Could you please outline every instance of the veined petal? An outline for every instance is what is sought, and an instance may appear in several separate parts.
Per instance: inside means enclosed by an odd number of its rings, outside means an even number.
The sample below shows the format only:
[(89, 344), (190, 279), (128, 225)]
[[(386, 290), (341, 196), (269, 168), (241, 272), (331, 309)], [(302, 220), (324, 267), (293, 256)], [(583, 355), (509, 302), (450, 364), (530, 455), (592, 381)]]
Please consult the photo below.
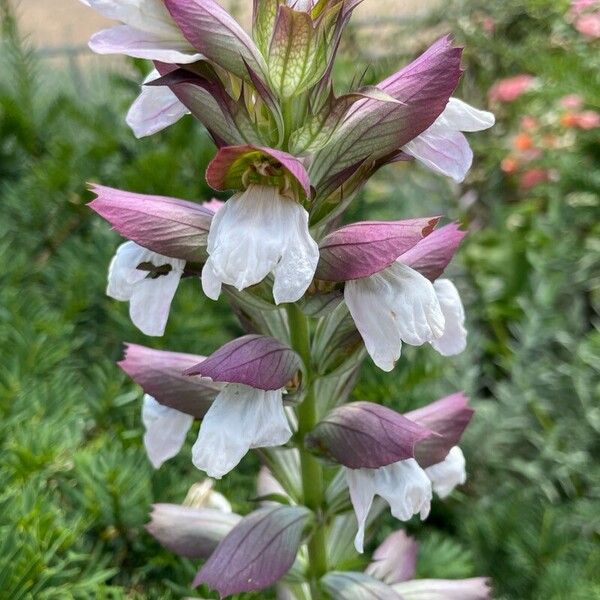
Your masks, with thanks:
[(473, 153), (464, 135), (459, 131), (454, 130), (435, 122), (431, 127), (402, 147), (403, 152), (413, 157), (435, 172), (448, 176), (459, 182), (463, 181), (472, 164), (473, 158)]
[(425, 469), (425, 472), (432, 483), (433, 491), (441, 498), (447, 497), (457, 486), (465, 483), (467, 478), (466, 469), (466, 461), (461, 449), (457, 446), (454, 446), (442, 462), (431, 466)]
[(181, 265), (173, 265), (174, 259), (168, 259), (172, 262), (165, 261), (161, 264), (171, 264), (172, 268), (168, 274), (159, 276), (155, 279), (148, 277), (136, 284), (130, 299), (130, 317), (133, 323), (145, 334), (151, 336), (163, 336), (168, 318), (171, 304), (183, 273), (184, 261), (177, 261)]
[(142, 418), (146, 431), (144, 437), (144, 444), (151, 463), (157, 469), (167, 460), (177, 455), (183, 446), (187, 434), (193, 422), (193, 416), (181, 412), (158, 403), (152, 396), (145, 394), (143, 399)]
[(131, 298), (135, 284), (142, 280), (147, 276), (146, 272), (140, 271), (136, 268), (140, 263), (144, 261), (144, 257), (148, 251), (133, 242), (125, 242), (119, 246), (109, 266), (108, 279), (106, 294), (112, 298), (121, 301), (127, 301)]
[(135, 57), (174, 63), (189, 63), (197, 61), (201, 57), (185, 38), (174, 22), (162, 0), (91, 0), (83, 2), (110, 20), (120, 21), (123, 25), (104, 30), (91, 37), (90, 48), (97, 53), (120, 53)]
[(376, 365), (383, 370), (388, 372), (392, 370), (400, 356), (402, 342), (399, 331), (396, 325), (393, 312), (385, 301), (383, 291), (388, 284), (377, 274), (367, 278), (352, 280), (346, 283), (344, 293), (345, 301), (358, 330), (361, 335), (368, 353)]
[(366, 278), (346, 282), (345, 295), (346, 303), (369, 352), (375, 363), (385, 370), (391, 370), (400, 353), (400, 340), (412, 345), (421, 345), (426, 342), (436, 339), (442, 335), (444, 330), (444, 317), (432, 284), (416, 271), (397, 261), (393, 265), (376, 274)]
[(438, 118), (437, 122), (457, 131), (470, 132), (482, 131), (491, 127), (495, 124), (495, 117), (493, 113), (475, 108), (461, 100), (454, 97), (450, 98), (445, 110)]
[(371, 469), (345, 469), (346, 475), (346, 479), (352, 504), (356, 515), (358, 526), (358, 531), (355, 538), (355, 549), (361, 554), (364, 550), (364, 543), (365, 527), (368, 514), (371, 508), (376, 490), (375, 483), (375, 470)]
[(292, 434), (283, 407), (281, 390), (271, 391), (263, 391), (239, 384), (228, 384), (217, 397), (203, 420), (198, 437), (192, 451), (193, 461), (196, 467), (207, 472), (209, 476), (219, 479), (234, 468), (248, 451), (253, 448), (278, 446), (288, 442)]
[[(126, 117), (126, 122), (133, 131), (136, 137), (140, 138), (154, 134), (175, 123), (189, 112), (168, 87), (147, 87), (143, 85), (141, 93), (131, 106)], [(161, 77), (157, 70), (153, 70), (144, 80), (144, 84)]]
[(383, 581), (389, 585), (398, 583), (412, 579), (415, 576), (418, 550), (418, 544), (415, 539), (407, 535), (405, 531), (399, 530), (388, 536), (380, 546), (374, 552), (372, 561), (365, 571), (368, 574)]
[(467, 331), (464, 325), (465, 321), (465, 312), (458, 291), (452, 282), (446, 279), (438, 279), (433, 283), (445, 320), (444, 332), (442, 336), (431, 342), (432, 346), (443, 356), (451, 356), (459, 354), (466, 349)]
[(355, 539), (355, 546), (358, 552), (362, 554), (363, 548), (365, 523), (375, 495), (379, 495), (387, 501), (390, 506), (392, 515), (398, 519), (406, 521), (416, 514), (420, 514), (421, 519), (425, 519), (429, 514), (432, 495), (432, 485), (425, 472), (419, 466), (414, 459), (407, 459), (376, 469), (346, 469), (346, 478), (352, 503), (357, 517), (358, 527), (358, 532)]
[(167, 63), (193, 63), (200, 59), (202, 55), (185, 52), (189, 46), (184, 40), (176, 37), (163, 38), (154, 34), (125, 25), (119, 25), (98, 32), (91, 37), (89, 43), (90, 49), (99, 54), (123, 54), (131, 57), (161, 61)]
[(491, 593), (489, 587), (489, 581), (485, 578), (473, 578), (462, 580), (452, 580), (418, 579), (397, 584), (392, 587), (400, 596), (404, 600), (491, 600)]
[(318, 247), (308, 232), (308, 215), (302, 205), (280, 195), (276, 187), (251, 185), (246, 191), (231, 198), (213, 219), (208, 239), (209, 258), (203, 272), (203, 285), (208, 295), (214, 298), (219, 288), (219, 282), (235, 286), (239, 291), (260, 282), (272, 271), (275, 276), (274, 294), (276, 302), (294, 302), (302, 296), (312, 280), (318, 261)]
[(405, 522), (418, 513), (423, 521), (429, 514), (432, 495), (432, 488), (431, 483), (426, 474), (414, 459), (407, 459), (376, 470), (375, 479), (376, 493), (385, 499), (389, 503), (393, 517)]

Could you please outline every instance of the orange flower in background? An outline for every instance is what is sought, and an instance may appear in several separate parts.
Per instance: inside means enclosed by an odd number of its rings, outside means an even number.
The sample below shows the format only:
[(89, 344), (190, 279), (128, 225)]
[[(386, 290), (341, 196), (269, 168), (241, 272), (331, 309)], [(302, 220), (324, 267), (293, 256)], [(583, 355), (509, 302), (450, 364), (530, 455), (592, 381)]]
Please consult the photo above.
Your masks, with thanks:
[(511, 156), (508, 156), (502, 160), (501, 165), (501, 169), (504, 173), (509, 174), (515, 173), (519, 167), (519, 162), (516, 158)]
[(489, 90), (488, 95), (491, 102), (502, 102), (506, 103), (514, 101), (534, 86), (536, 80), (532, 75), (524, 74), (501, 80), (495, 83)]
[(525, 151), (533, 148), (534, 144), (532, 137), (526, 133), (519, 133), (514, 137), (513, 144), (514, 148), (520, 151)]
[(575, 113), (567, 112), (560, 116), (560, 121), (561, 125), (567, 128), (572, 128), (576, 126), (577, 122), (577, 117)]

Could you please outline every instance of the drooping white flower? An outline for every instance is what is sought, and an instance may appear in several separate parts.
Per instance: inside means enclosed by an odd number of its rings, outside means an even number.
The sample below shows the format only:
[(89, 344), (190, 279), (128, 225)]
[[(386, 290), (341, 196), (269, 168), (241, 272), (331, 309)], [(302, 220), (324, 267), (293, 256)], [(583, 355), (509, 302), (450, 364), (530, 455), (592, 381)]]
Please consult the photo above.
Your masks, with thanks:
[(175, 23), (162, 0), (80, 0), (85, 4), (94, 9), (106, 18), (119, 21), (123, 24), (100, 31), (92, 36), (89, 43), (91, 49), (98, 54), (123, 54), (133, 57), (160, 61), (168, 63), (191, 63), (200, 59), (201, 55), (191, 46)]
[(198, 438), (192, 449), (193, 464), (199, 469), (204, 471), (211, 477), (219, 479), (233, 469), (250, 449), (254, 448), (280, 446), (288, 442), (292, 434), (284, 411), (282, 399), (282, 390), (266, 391), (253, 388), (246, 385), (230, 383), (226, 385), (216, 398), (202, 421)]
[(413, 157), (437, 173), (448, 176), (459, 182), (463, 181), (472, 164), (473, 153), (466, 138), (462, 132), (472, 132), (484, 130), (494, 126), (495, 118), (492, 113), (477, 109), (456, 98), (450, 98), (445, 110), (429, 128), (407, 144), (402, 148), (403, 152)]
[(170, 306), (184, 271), (185, 261), (164, 256), (145, 249), (134, 242), (129, 241), (120, 245), (110, 264), (108, 278), (107, 295), (119, 301), (129, 301), (129, 312), (133, 323), (144, 333), (151, 336), (162, 336), (168, 319)]
[(143, 399), (142, 414), (142, 420), (145, 426), (144, 443), (148, 457), (155, 469), (160, 468), (163, 463), (178, 454), (184, 444), (186, 436), (193, 423), (193, 416), (181, 412), (158, 403), (152, 396), (145, 394)]
[(425, 469), (426, 476), (432, 481), (433, 491), (441, 498), (446, 498), (457, 486), (465, 483), (467, 478), (466, 469), (466, 461), (461, 449), (457, 446), (454, 446), (442, 462), (431, 466)]
[(355, 540), (355, 547), (359, 553), (363, 553), (364, 538), (366, 521), (375, 495), (379, 495), (389, 503), (393, 517), (406, 522), (415, 514), (420, 514), (421, 519), (425, 519), (429, 515), (432, 495), (432, 485), (425, 472), (414, 459), (408, 459), (376, 469), (346, 469), (346, 477), (352, 504), (358, 521), (358, 530)]
[(447, 279), (438, 279), (433, 284), (445, 321), (444, 331), (441, 337), (431, 341), (432, 346), (443, 356), (453, 356), (461, 353), (465, 350), (467, 343), (467, 331), (465, 327), (465, 313), (459, 293), (453, 283)]
[(173, 124), (189, 113), (188, 109), (184, 106), (167, 86), (147, 86), (143, 85), (159, 78), (160, 74), (154, 68), (144, 80), (141, 93), (131, 106), (125, 120), (138, 139), (158, 132)]
[(396, 261), (389, 267), (380, 272), (365, 278), (353, 280), (346, 283), (344, 295), (346, 303), (357, 327), (365, 343), (366, 349), (377, 366), (386, 371), (392, 370), (401, 353), (402, 342), (417, 346), (437, 339), (444, 334), (444, 315), (433, 284), (421, 274), (400, 262)]
[(246, 190), (229, 199), (213, 219), (208, 238), (208, 259), (202, 273), (202, 284), (206, 295), (215, 300), (219, 297), (223, 282), (240, 290), (259, 283), (271, 272), (274, 276), (273, 296), (277, 304), (296, 301), (301, 298), (313, 279), (319, 257), (318, 245), (310, 236), (308, 225), (308, 213), (299, 203), (281, 195), (275, 186), (251, 185)]

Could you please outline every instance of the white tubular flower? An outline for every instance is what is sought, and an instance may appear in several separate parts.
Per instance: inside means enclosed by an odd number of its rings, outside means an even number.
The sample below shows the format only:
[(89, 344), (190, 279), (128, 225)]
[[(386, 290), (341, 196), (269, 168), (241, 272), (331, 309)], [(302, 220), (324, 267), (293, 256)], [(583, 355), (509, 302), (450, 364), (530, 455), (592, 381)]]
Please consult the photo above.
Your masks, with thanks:
[(461, 449), (457, 446), (454, 446), (442, 462), (431, 466), (425, 469), (426, 476), (432, 481), (433, 491), (441, 498), (446, 498), (457, 486), (465, 483), (467, 478), (466, 469), (466, 461)]
[(465, 350), (467, 343), (467, 331), (465, 327), (465, 313), (459, 293), (455, 286), (450, 280), (444, 279), (439, 279), (434, 282), (434, 288), (442, 310), (445, 320), (445, 325), (443, 335), (435, 340), (431, 341), (431, 345), (443, 356), (453, 356), (461, 353)]
[(213, 219), (208, 238), (208, 248), (209, 258), (202, 272), (202, 285), (207, 296), (215, 300), (220, 296), (222, 284), (231, 285), (240, 290), (259, 283), (271, 272), (274, 276), (273, 296), (277, 304), (296, 301), (300, 299), (312, 281), (319, 258), (318, 244), (310, 237), (308, 225), (308, 213), (299, 203), (281, 195), (275, 186), (250, 185), (245, 191), (229, 199)]
[(402, 342), (418, 346), (435, 340), (444, 334), (444, 315), (433, 284), (418, 272), (396, 260), (394, 264), (380, 272), (365, 278), (351, 280), (346, 283), (344, 295), (346, 303), (357, 327), (365, 343), (366, 349), (377, 366), (386, 371), (391, 371), (401, 354)]
[(173, 20), (162, 0), (80, 0), (85, 4), (94, 9), (106, 18), (119, 21), (123, 24), (100, 31), (91, 37), (89, 45), (94, 52), (101, 54), (123, 54), (133, 57), (160, 61), (168, 63), (192, 63), (202, 58), (186, 39)]
[(436, 172), (450, 177), (459, 182), (463, 181), (472, 164), (473, 153), (465, 136), (460, 132), (472, 132), (484, 130), (494, 126), (495, 118), (492, 113), (477, 109), (456, 98), (450, 98), (445, 110), (428, 129), (404, 146), (402, 150)]
[(254, 448), (280, 446), (288, 442), (292, 434), (284, 411), (282, 399), (282, 390), (268, 391), (259, 390), (243, 384), (227, 384), (219, 394), (203, 419), (198, 437), (192, 451), (193, 464), (199, 469), (204, 471), (211, 477), (219, 479), (232, 470), (250, 449)]
[(158, 403), (152, 396), (145, 394), (143, 399), (142, 418), (146, 431), (144, 435), (144, 444), (150, 461), (155, 469), (160, 468), (163, 463), (178, 454), (184, 444), (186, 436), (193, 423), (193, 416), (181, 412)]
[(426, 474), (414, 459), (408, 459), (376, 469), (346, 469), (346, 477), (352, 504), (358, 521), (358, 530), (355, 540), (355, 546), (359, 554), (363, 552), (365, 528), (368, 515), (375, 495), (379, 495), (389, 503), (393, 517), (406, 522), (415, 514), (420, 514), (421, 519), (425, 519), (429, 515), (432, 495), (432, 485)]
[(166, 257), (148, 250), (129, 240), (119, 247), (110, 264), (108, 278), (107, 295), (119, 301), (129, 301), (129, 311), (132, 322), (145, 334), (151, 336), (163, 336), (172, 301), (185, 267), (185, 260)]
[(197, 508), (209, 508), (218, 510), (224, 513), (232, 513), (232, 507), (230, 503), (224, 495), (214, 490), (214, 480), (207, 478), (200, 482), (192, 485), (189, 490), (183, 503), (186, 506)]
[(157, 70), (152, 70), (143, 82), (141, 93), (131, 106), (125, 120), (138, 139), (158, 132), (173, 124), (189, 113), (188, 109), (181, 103), (170, 89), (166, 86), (155, 87), (143, 85), (161, 77)]

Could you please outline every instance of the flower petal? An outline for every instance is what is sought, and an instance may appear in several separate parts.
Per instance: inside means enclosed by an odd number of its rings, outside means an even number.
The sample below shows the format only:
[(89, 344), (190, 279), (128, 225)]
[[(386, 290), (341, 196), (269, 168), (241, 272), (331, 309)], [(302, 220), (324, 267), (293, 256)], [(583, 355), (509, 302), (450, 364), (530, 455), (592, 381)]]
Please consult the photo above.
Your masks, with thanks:
[(234, 468), (250, 448), (279, 446), (288, 442), (292, 434), (283, 407), (281, 390), (273, 391), (256, 390), (248, 386), (237, 384), (228, 384), (217, 397), (203, 420), (197, 440), (192, 450), (193, 462), (197, 468), (206, 471), (209, 476), (219, 479)]
[(358, 531), (355, 538), (355, 549), (361, 554), (364, 550), (364, 540), (366, 521), (373, 502), (376, 489), (375, 478), (375, 470), (371, 469), (349, 469), (345, 468), (345, 473), (351, 501), (356, 515), (358, 526)]
[(262, 281), (271, 271), (275, 273), (275, 300), (279, 302), (296, 301), (303, 295), (312, 280), (318, 260), (318, 247), (308, 232), (308, 216), (304, 208), (298, 203), (281, 196), (276, 187), (251, 185), (245, 192), (228, 200), (225, 205), (214, 217), (208, 239), (209, 260), (207, 261), (206, 290), (214, 296), (218, 288), (218, 281), (236, 287), (239, 291)]
[(143, 248), (133, 242), (125, 242), (119, 246), (109, 266), (106, 294), (113, 299), (120, 301), (126, 301), (130, 300), (136, 283), (147, 277), (147, 273), (140, 271), (136, 268), (142, 261), (147, 251)]
[(362, 222), (351, 224), (334, 231), (326, 236), (319, 245), (320, 257), (317, 273), (319, 279), (331, 281), (347, 281), (372, 275), (388, 267), (401, 255), (431, 233), (439, 218), (433, 217), (400, 221)]
[(467, 478), (466, 469), (466, 461), (461, 449), (457, 446), (454, 446), (442, 462), (431, 466), (425, 469), (426, 474), (432, 482), (433, 490), (440, 498), (446, 498), (454, 489), (454, 488), (465, 483)]
[(186, 436), (194, 420), (193, 416), (159, 404), (152, 396), (145, 394), (143, 399), (142, 418), (146, 431), (144, 437), (144, 443), (149, 459), (155, 469), (159, 469), (164, 462), (178, 454), (184, 444)]
[(453, 356), (461, 353), (465, 350), (467, 342), (467, 331), (464, 325), (465, 321), (465, 312), (458, 291), (452, 282), (446, 279), (439, 279), (434, 282), (434, 286), (445, 320), (444, 332), (442, 336), (431, 342), (432, 346), (443, 356)]
[(223, 540), (197, 574), (193, 583), (194, 588), (204, 582), (219, 592), (221, 598), (242, 592), (262, 589), (275, 583), (291, 568), (297, 555), (304, 529), (310, 517), (310, 511), (304, 507), (296, 506), (279, 506), (279, 507), (259, 509), (244, 518)]
[(180, 556), (194, 559), (201, 558), (205, 559), (209, 557), (221, 541), (242, 519), (239, 515), (212, 508), (195, 508), (171, 504), (154, 504), (149, 523), (145, 529), (165, 547)]
[(127, 344), (124, 358), (118, 363), (119, 367), (135, 381), (148, 394), (153, 397), (161, 404), (191, 415), (198, 418), (203, 418), (222, 385), (182, 375), (186, 369), (197, 364), (205, 358), (203, 356), (157, 350), (134, 344)]
[(477, 109), (461, 100), (453, 97), (449, 100), (444, 112), (438, 118), (438, 122), (448, 127), (458, 131), (469, 132), (473, 132), (485, 130), (491, 127), (495, 124), (495, 117), (493, 113), (486, 111)]
[(335, 572), (326, 573), (322, 580), (322, 584), (333, 599), (338, 600), (404, 600), (401, 596), (390, 587), (367, 574), (363, 573), (345, 571)]
[(460, 131), (456, 131), (436, 122), (424, 132), (403, 146), (402, 151), (406, 154), (413, 157), (435, 172), (450, 177), (459, 183), (463, 181), (472, 164), (473, 158), (473, 153), (466, 138)]
[(443, 461), (452, 447), (457, 445), (461, 438), (474, 413), (473, 409), (468, 406), (469, 399), (464, 393), (458, 392), (418, 409), (404, 414), (407, 418), (420, 424), (440, 434), (441, 437), (429, 437), (418, 443), (416, 451), (416, 458), (421, 467), (425, 468)]
[(410, 520), (413, 515), (419, 514), (422, 520), (428, 516), (432, 497), (432, 487), (429, 478), (414, 459), (408, 459), (375, 470), (375, 491), (389, 503), (393, 517), (403, 521)]
[[(179, 100), (168, 87), (155, 87), (142, 85), (141, 93), (131, 106), (126, 117), (126, 122), (133, 131), (137, 138), (149, 136), (160, 131), (173, 124), (190, 112)], [(157, 70), (153, 70), (144, 81), (144, 84), (161, 76)]]
[(415, 576), (418, 550), (418, 544), (415, 539), (407, 535), (405, 531), (399, 530), (388, 536), (380, 546), (374, 552), (372, 561), (365, 571), (368, 574), (383, 581), (389, 585), (412, 579)]
[(163, 336), (169, 315), (171, 304), (183, 273), (185, 262), (177, 259), (170, 259), (151, 252), (153, 256), (149, 259), (154, 266), (171, 265), (171, 270), (165, 275), (160, 275), (155, 278), (147, 277), (135, 285), (131, 297), (129, 311), (132, 322), (145, 334), (151, 336)]
[(98, 196), (88, 206), (107, 221), (122, 235), (131, 239), (141, 246), (161, 255), (198, 263), (205, 259), (208, 234), (215, 211), (200, 204), (175, 198), (134, 193), (93, 184), (89, 189)]
[(491, 600), (491, 592), (489, 588), (489, 581), (485, 578), (471, 578), (473, 579), (456, 580), (417, 579), (412, 581), (403, 582), (393, 586), (393, 589), (400, 595), (403, 600)]
[(305, 437), (305, 446), (351, 469), (369, 468), (374, 469), (416, 456), (415, 449), (419, 441), (436, 434), (410, 420), (393, 410), (384, 406), (368, 402), (355, 402), (335, 408)]
[(89, 44), (90, 49), (99, 54), (123, 54), (131, 57), (161, 61), (167, 63), (193, 63), (200, 59), (200, 55), (188, 52), (189, 44), (175, 36), (168, 38), (163, 38), (152, 33), (134, 28), (127, 25), (119, 25), (95, 33), (90, 39)]
[(459, 225), (455, 223), (451, 223), (436, 230), (419, 242), (412, 248), (400, 256), (398, 260), (414, 269), (432, 281), (440, 277), (454, 256), (466, 232), (460, 230)]
[(272, 337), (253, 334), (240, 337), (226, 344), (220, 348), (209, 357), (186, 371), (185, 375), (201, 375), (216, 381), (241, 384), (262, 390), (278, 390), (284, 387), (293, 377), (301, 367), (300, 357), (290, 348), (278, 340)]

